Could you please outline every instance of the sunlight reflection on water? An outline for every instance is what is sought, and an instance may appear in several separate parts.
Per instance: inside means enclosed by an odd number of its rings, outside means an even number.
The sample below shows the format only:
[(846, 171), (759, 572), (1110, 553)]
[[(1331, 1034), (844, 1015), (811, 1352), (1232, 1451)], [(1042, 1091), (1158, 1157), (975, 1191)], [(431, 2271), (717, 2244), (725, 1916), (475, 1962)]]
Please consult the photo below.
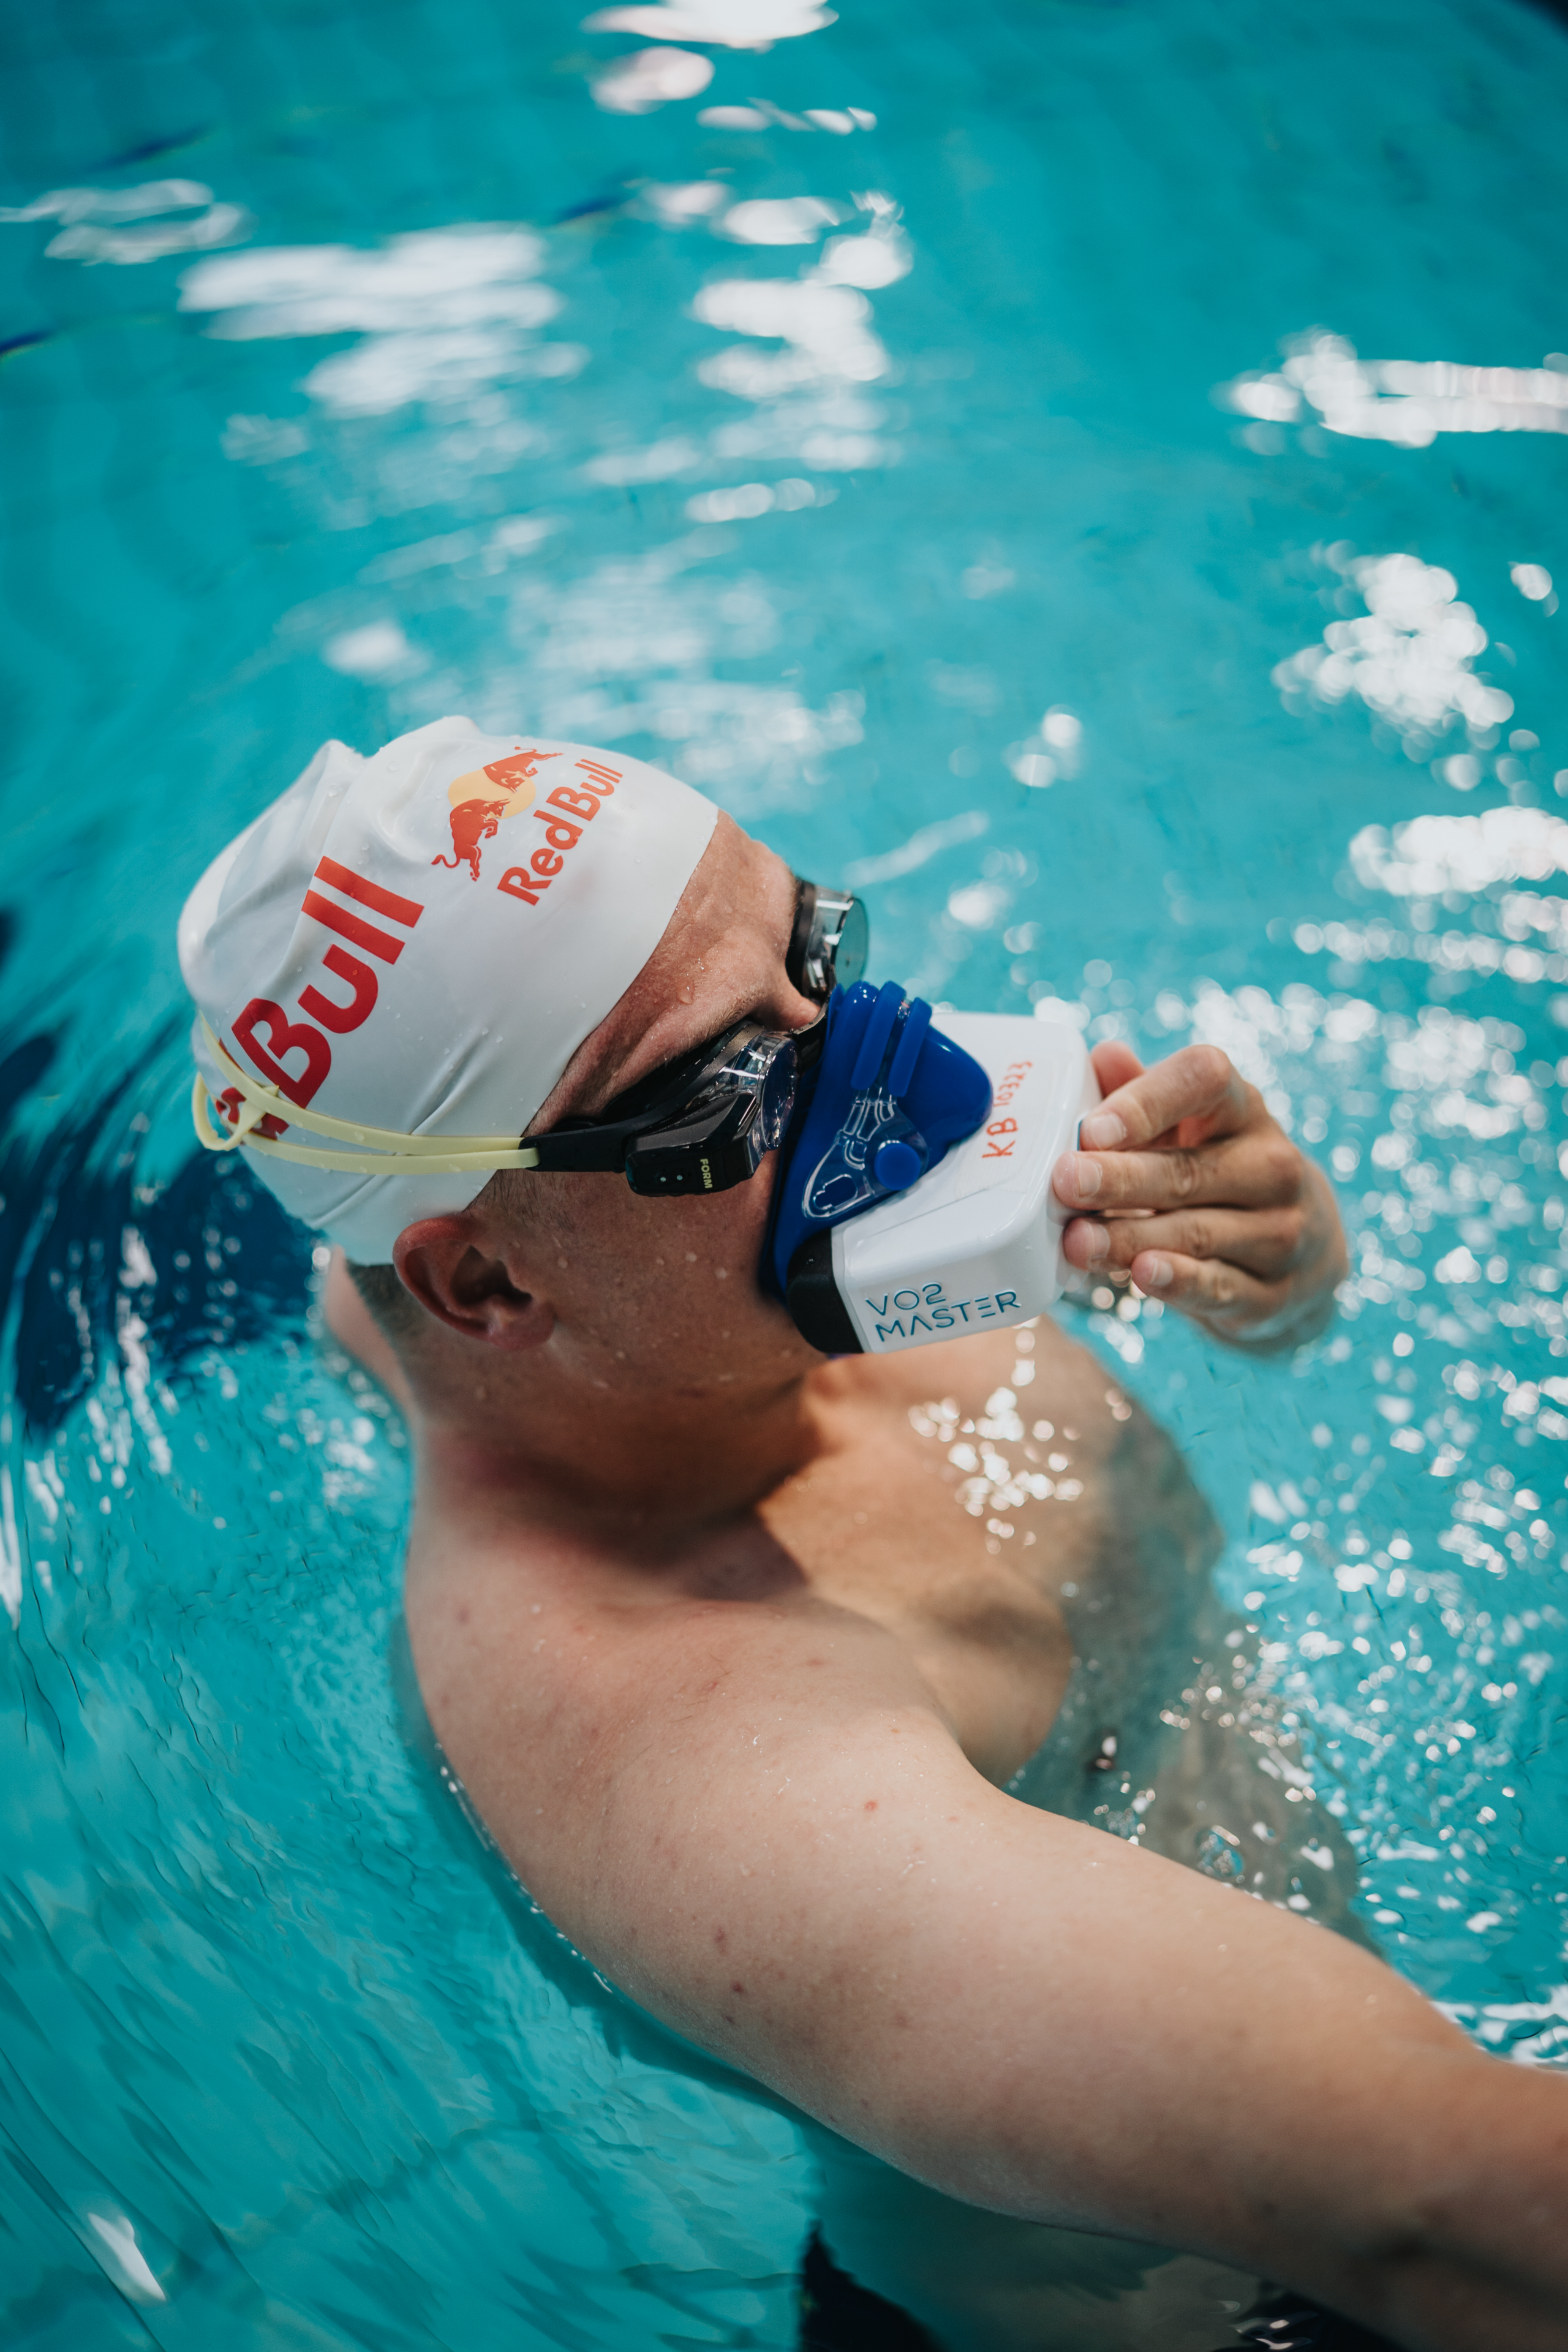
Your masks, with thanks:
[[(446, 711), (624, 746), (700, 783), (805, 869), (867, 890), (883, 971), (950, 1003), (1064, 1017), (1152, 1055), (1196, 1038), (1223, 1045), (1341, 1188), (1354, 1257), (1337, 1330), (1282, 1367), (1219, 1358), (1152, 1303), (1100, 1291), (1079, 1316), (1110, 1368), (1175, 1430), (1229, 1533), (1219, 1577), (1363, 1864), (1365, 1906), (1394, 1959), (1495, 2048), (1567, 2062), (1568, 1781), (1561, 1762), (1568, 1399), (1563, 1097), (1568, 1072), (1568, 790), (1557, 590), (1568, 362), (1550, 352), (1568, 51), (1547, 18), (1254, 5), (1211, 50), (1187, 8), (834, 14), (805, 0), (676, 0), (507, 24), (467, 8), (289, 18), (287, 58), (235, 16), (131, 74), (99, 27), (25, 73), (0, 241), (16, 338), (1, 370), (22, 688), (4, 793), (16, 917), (0, 1099), (15, 1108), (0, 1223), (12, 1283), (0, 1463), (0, 1593), (11, 1623), (4, 1934), (22, 2002), (6, 2119), (34, 2168), (4, 2287), (38, 2346), (121, 2343), (125, 2296), (164, 2297), (227, 2343), (710, 2341), (786, 2346), (814, 2178), (789, 2118), (673, 2052), (475, 1867), (404, 1748), (384, 1666), (407, 1481), (396, 1416), (319, 1340), (310, 1251), (245, 1186), (189, 1165), (173, 917), (201, 865), (331, 732), (364, 745)], [(1024, 1479), (1071, 1481), (1031, 1433), (1025, 1351), (963, 1475), (998, 1545)], [(1445, 142), (1426, 180), (1394, 180), (1384, 115), (1394, 82)]]

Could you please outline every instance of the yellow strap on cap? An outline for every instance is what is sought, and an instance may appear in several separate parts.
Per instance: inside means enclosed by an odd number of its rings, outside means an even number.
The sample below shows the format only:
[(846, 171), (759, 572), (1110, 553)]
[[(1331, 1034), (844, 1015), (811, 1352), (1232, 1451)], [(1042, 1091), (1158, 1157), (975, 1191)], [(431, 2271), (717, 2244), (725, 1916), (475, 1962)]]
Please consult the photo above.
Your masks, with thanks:
[[(230, 1072), (245, 1108), (230, 1133), (214, 1129), (208, 1106), (216, 1100), (198, 1069), (192, 1094), (193, 1121), (199, 1142), (209, 1151), (226, 1152), (241, 1147), (295, 1163), (337, 1172), (374, 1175), (466, 1173), (501, 1169), (537, 1169), (538, 1151), (509, 1136), (479, 1137), (419, 1135), (338, 1120), (288, 1102), (275, 1085), (254, 1078), (239, 1066), (203, 1016), (199, 1016), (205, 1038), (216, 1059)], [(369, 1150), (349, 1151), (312, 1149), (261, 1136), (254, 1130), (268, 1114), (333, 1141), (371, 1147)]]

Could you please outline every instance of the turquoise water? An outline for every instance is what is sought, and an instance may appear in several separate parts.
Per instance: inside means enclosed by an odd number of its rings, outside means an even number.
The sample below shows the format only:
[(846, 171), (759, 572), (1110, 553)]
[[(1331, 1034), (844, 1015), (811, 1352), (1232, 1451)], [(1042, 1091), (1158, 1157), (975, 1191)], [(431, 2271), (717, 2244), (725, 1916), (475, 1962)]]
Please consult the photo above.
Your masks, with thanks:
[(1393, 1958), (1490, 2044), (1552, 2064), (1567, 2050), (1568, 1771), (1562, 1741), (1568, 1376), (1560, 1148), (1568, 1001), (1565, 477), (1568, 31), (1514, 0), (1173, 0), (845, 3), (836, 24), (781, 1), (773, 47), (734, 51), (689, 11), (658, 44), (713, 65), (637, 66), (647, 32), (584, 32), (566, 5), (65, 5), (2, 30), (5, 614), (4, 1325), (0, 1578), (4, 1600), (0, 2291), (8, 2341), (31, 2347), (787, 2345), (815, 2174), (789, 2115), (629, 2013), (477, 1852), (439, 1780), (405, 1742), (391, 1666), (407, 1466), (395, 1417), (320, 1339), (310, 1248), (245, 1178), (191, 1160), (173, 922), (205, 859), (334, 732), (363, 748), (446, 710), (622, 745), (698, 782), (809, 874), (858, 879), (873, 909), (876, 967), (968, 1008), (1063, 998), (1150, 1055), (1195, 1034), (1224, 1043), (1340, 1182), (1356, 1263), (1337, 1331), (1288, 1365), (1238, 1364), (1147, 1309), (1077, 1318), (1184, 1445), (1230, 1536), (1220, 1582), (1249, 1616), (1363, 1860), (1367, 1910)]

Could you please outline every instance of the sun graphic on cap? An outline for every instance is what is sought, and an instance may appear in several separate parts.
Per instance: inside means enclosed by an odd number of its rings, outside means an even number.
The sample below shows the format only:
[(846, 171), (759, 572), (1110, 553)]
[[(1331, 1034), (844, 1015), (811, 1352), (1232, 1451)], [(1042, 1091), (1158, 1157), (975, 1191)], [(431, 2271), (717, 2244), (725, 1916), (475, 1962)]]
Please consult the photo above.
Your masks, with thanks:
[(527, 808), (536, 797), (537, 785), (532, 771), (541, 759), (557, 756), (535, 751), (524, 751), (520, 747), (515, 753), (458, 776), (448, 787), (448, 802), (453, 810), (467, 803), (479, 802), (489, 804), (499, 818), (507, 818)]
[(536, 797), (535, 767), (542, 761), (561, 756), (534, 748), (524, 750), (521, 745), (512, 753), (459, 776), (447, 787), (453, 856), (437, 855), (431, 864), (457, 867), (467, 864), (472, 880), (479, 880), (482, 843), (494, 837), (500, 823), (528, 807)]

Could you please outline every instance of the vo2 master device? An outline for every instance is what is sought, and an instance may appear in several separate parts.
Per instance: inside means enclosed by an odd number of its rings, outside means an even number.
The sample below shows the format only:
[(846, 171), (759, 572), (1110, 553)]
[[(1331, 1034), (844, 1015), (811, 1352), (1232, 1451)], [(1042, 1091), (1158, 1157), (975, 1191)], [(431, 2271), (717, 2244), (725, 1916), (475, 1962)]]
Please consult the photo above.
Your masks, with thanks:
[(1066, 1275), (1060, 1239), (1069, 1213), (1055, 1198), (1049, 1179), (1058, 1157), (1076, 1144), (1079, 1119), (1100, 1097), (1081, 1033), (1068, 1020), (932, 1012), (895, 987), (878, 992), (863, 985), (837, 992), (814, 1091), (797, 1111), (780, 1159), (771, 1259), (773, 1276), (801, 1333), (826, 1353), (884, 1353), (1034, 1318), (1060, 1296)]

